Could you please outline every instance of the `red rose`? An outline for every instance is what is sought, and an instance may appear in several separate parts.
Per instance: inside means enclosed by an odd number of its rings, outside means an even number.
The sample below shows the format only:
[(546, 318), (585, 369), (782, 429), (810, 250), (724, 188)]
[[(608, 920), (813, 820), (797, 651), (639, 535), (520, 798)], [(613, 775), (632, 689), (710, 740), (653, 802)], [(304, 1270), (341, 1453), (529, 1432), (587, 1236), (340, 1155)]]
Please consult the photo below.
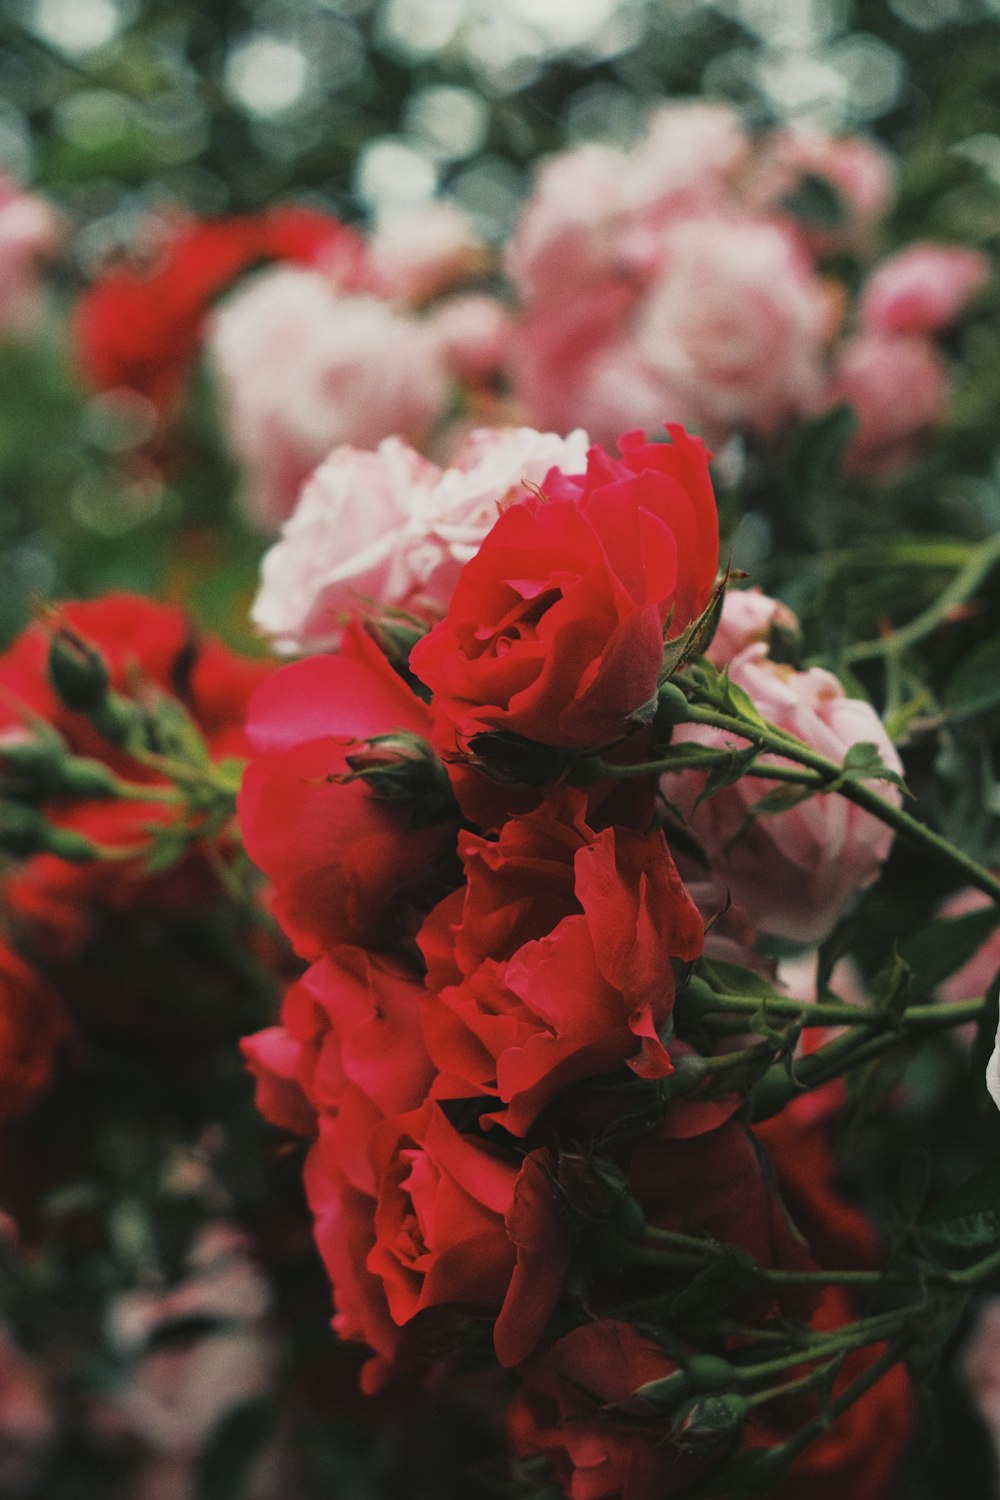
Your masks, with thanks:
[(700, 441), (671, 425), (671, 444), (649, 444), (634, 432), (621, 438), (622, 459), (613, 459), (600, 448), (591, 449), (586, 476), (568, 477), (553, 469), (543, 484), (544, 495), (514, 505), (502, 514), (460, 576), (445, 619), (412, 649), (411, 665), (462, 742), (486, 731), (508, 731), (545, 745), (570, 749), (602, 746), (623, 738), (650, 709), (661, 668), (664, 634), (677, 635), (703, 610), (710, 596), (718, 561), (718, 523), (705, 450)]
[(418, 1107), (426, 1095), (433, 1073), (423, 1045), (417, 1006), (420, 984), (397, 965), (359, 948), (343, 946), (316, 963), (289, 990), (282, 1006), (282, 1024), (243, 1040), (243, 1051), (258, 1082), (258, 1108), (274, 1123), (302, 1133), (313, 1133), (317, 1116), (327, 1117), (326, 1157), (357, 1189), (374, 1194), (375, 1182), (367, 1150), (372, 1131), (384, 1119)]
[(705, 1459), (681, 1454), (664, 1439), (663, 1423), (640, 1424), (633, 1416), (616, 1421), (604, 1408), (627, 1400), (642, 1384), (670, 1376), (677, 1368), (656, 1343), (626, 1322), (606, 1321), (582, 1325), (534, 1358), (520, 1371), (525, 1385), (509, 1411), (508, 1430), (513, 1451), (521, 1457), (546, 1456), (570, 1500), (664, 1500), (690, 1484), (705, 1469)]
[(507, 822), (495, 843), (468, 833), (459, 842), (467, 884), (441, 902), (426, 920), (418, 939), (428, 966), (423, 1018), (428, 1050), (443, 1076), (434, 1087), (440, 1097), (493, 1095), (506, 1106), (490, 1117), (522, 1135), (549, 1099), (568, 1084), (627, 1065), (642, 1078), (668, 1075), (672, 1066), (658, 1034), (672, 1008), (674, 985), (671, 956), (691, 961), (701, 952), (704, 926), (677, 873), (662, 835), (614, 828), (595, 833), (584, 820), (584, 794), (566, 789), (536, 812)]
[(87, 383), (98, 390), (126, 387), (143, 395), (164, 413), (177, 400), (195, 358), (213, 300), (241, 273), (262, 262), (277, 260), (331, 269), (357, 280), (364, 251), (360, 237), (331, 217), (307, 208), (281, 208), (257, 217), (181, 222), (158, 247), (150, 264), (125, 265), (106, 271), (83, 296), (76, 307), (75, 334), (79, 360)]
[[(728, 1099), (677, 1101), (658, 1129), (638, 1139), (626, 1164), (629, 1186), (650, 1224), (656, 1228), (709, 1236), (713, 1240), (742, 1250), (761, 1266), (787, 1270), (815, 1270), (815, 1263), (804, 1240), (788, 1219), (774, 1191), (746, 1125), (735, 1115), (742, 1101), (735, 1096)], [(818, 1300), (814, 1287), (792, 1285), (750, 1300), (765, 1308), (774, 1299), (785, 1313), (809, 1318)]]
[(320, 1136), (307, 1161), (305, 1185), (316, 1221), (316, 1240), (333, 1285), (336, 1308), (334, 1327), (342, 1337), (367, 1342), (380, 1356), (365, 1375), (368, 1389), (377, 1385), (399, 1353), (402, 1328), (427, 1309), (446, 1306), (478, 1309), (482, 1315), (497, 1316), (496, 1339), (498, 1357), (508, 1365), (526, 1357), (538, 1342), (558, 1296), (569, 1257), (569, 1243), (542, 1165), (543, 1153), (534, 1153), (517, 1166), (484, 1141), (458, 1133), (434, 1102), (383, 1122), (371, 1134), (370, 1151), (376, 1196), (357, 1191), (342, 1175), (338, 1121), (321, 1116)]
[(4, 944), (0, 943), (0, 1127), (23, 1113), (48, 1086), (53, 1074), (59, 1049), (72, 1031), (69, 1018), (59, 997), (41, 975)]
[(418, 885), (426, 886), (429, 868), (446, 835), (441, 825), (412, 826), (413, 803), (380, 800), (362, 780), (339, 781), (350, 772), (349, 757), (370, 737), (401, 730), (426, 738), (430, 725), (428, 711), (358, 626), (347, 630), (340, 655), (307, 658), (279, 670), (253, 695), (247, 731), (256, 754), (246, 769), (237, 807), (247, 852), (273, 883), (275, 914), (299, 953), (310, 960), (346, 941), (387, 947), (400, 896)]

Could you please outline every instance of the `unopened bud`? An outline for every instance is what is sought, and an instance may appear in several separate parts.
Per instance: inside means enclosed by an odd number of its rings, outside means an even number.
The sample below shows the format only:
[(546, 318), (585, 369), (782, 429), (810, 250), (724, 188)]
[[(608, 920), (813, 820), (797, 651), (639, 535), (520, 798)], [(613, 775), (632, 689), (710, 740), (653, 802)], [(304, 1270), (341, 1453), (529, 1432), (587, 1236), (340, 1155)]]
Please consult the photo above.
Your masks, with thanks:
[(675, 1444), (682, 1449), (704, 1451), (728, 1445), (737, 1437), (750, 1410), (749, 1400), (739, 1393), (730, 1391), (725, 1393), (702, 1395), (692, 1399), (679, 1410), (672, 1425), (672, 1437)]
[(661, 685), (658, 691), (655, 718), (655, 728), (658, 741), (669, 741), (669, 732), (674, 726), (687, 722), (690, 717), (690, 708), (687, 698), (679, 686), (670, 680)]
[(106, 662), (101, 652), (64, 624), (56, 630), (51, 639), (48, 662), (48, 673), (51, 684), (62, 703), (71, 710), (89, 714), (100, 707), (109, 691), (110, 678)]

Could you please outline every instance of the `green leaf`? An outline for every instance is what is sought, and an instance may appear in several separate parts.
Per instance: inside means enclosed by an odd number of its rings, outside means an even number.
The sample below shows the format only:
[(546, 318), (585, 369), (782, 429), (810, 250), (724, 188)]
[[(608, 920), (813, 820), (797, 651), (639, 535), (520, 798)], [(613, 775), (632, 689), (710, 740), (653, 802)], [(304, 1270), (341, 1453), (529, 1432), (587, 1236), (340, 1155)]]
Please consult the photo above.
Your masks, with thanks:
[(925, 1217), (921, 1227), (923, 1235), (938, 1244), (954, 1249), (985, 1251), (995, 1245), (1000, 1245), (1000, 1161), (993, 1160), (963, 1183), (950, 1190)]
[(695, 802), (696, 807), (720, 790), (736, 782), (754, 760), (758, 753), (756, 746), (750, 746), (743, 750), (733, 749), (722, 751), (722, 758), (716, 761), (709, 772), (704, 785)]
[(886, 780), (906, 792), (906, 787), (902, 777), (885, 765), (877, 745), (872, 742), (859, 742), (850, 747), (843, 761), (843, 774), (827, 789), (832, 791), (845, 781), (854, 780)]
[(797, 486), (809, 497), (826, 490), (839, 481), (844, 452), (857, 430), (858, 420), (854, 410), (847, 402), (843, 402), (813, 421), (805, 424), (797, 431), (788, 460), (788, 469)]
[(950, 678), (943, 690), (942, 700), (950, 720), (970, 718), (1000, 706), (1000, 637), (994, 636), (974, 650), (961, 664)]
[(920, 994), (929, 996), (946, 978), (965, 964), (989, 938), (1000, 922), (1000, 908), (992, 906), (957, 917), (939, 920), (905, 940), (899, 947), (900, 956), (914, 973), (914, 987)]
[(824, 176), (804, 171), (793, 190), (782, 196), (779, 207), (807, 227), (818, 229), (835, 229), (843, 226), (848, 220), (847, 208), (843, 198), (831, 181)]

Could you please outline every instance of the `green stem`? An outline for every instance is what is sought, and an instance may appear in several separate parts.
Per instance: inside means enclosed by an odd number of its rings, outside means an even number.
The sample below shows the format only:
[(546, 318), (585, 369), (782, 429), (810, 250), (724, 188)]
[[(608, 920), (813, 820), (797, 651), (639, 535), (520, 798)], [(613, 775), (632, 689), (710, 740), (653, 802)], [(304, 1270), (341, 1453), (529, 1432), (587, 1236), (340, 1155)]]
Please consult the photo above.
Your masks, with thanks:
[(945, 623), (972, 595), (1000, 560), (1000, 535), (995, 535), (981, 544), (934, 603), (904, 626), (879, 639), (855, 644), (843, 653), (843, 659), (848, 663), (898, 655), (924, 638)]
[(989, 997), (953, 1003), (920, 1004), (908, 1007), (896, 1018), (878, 1010), (839, 1002), (801, 1002), (787, 996), (761, 997), (719, 994), (717, 1012), (707, 1005), (699, 1006), (700, 1011), (707, 1015), (730, 1013), (756, 1015), (762, 1012), (792, 1018), (806, 1027), (830, 1026), (867, 1027), (899, 1032), (907, 1028), (919, 1030), (934, 1030), (977, 1020)]

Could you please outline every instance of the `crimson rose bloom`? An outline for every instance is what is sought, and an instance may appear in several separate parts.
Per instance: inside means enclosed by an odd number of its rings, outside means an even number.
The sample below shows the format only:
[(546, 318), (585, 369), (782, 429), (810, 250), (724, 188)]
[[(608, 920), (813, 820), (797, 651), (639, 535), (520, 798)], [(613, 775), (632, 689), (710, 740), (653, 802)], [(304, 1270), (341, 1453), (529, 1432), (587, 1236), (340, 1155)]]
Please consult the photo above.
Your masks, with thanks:
[(680, 1454), (664, 1437), (662, 1422), (641, 1426), (632, 1416), (616, 1422), (603, 1408), (627, 1400), (642, 1384), (670, 1376), (677, 1368), (654, 1341), (626, 1322), (603, 1321), (580, 1326), (530, 1361), (520, 1373), (525, 1383), (508, 1414), (508, 1432), (513, 1452), (522, 1457), (545, 1455), (570, 1500), (665, 1500), (690, 1484), (707, 1466), (704, 1458)]
[(358, 277), (364, 250), (359, 236), (332, 217), (308, 208), (284, 207), (256, 217), (181, 222), (159, 247), (150, 264), (129, 264), (107, 270), (82, 297), (76, 308), (75, 333), (79, 362), (88, 384), (98, 390), (126, 387), (143, 395), (164, 414), (177, 400), (195, 358), (213, 300), (244, 271), (271, 260), (321, 268)]
[(0, 943), (0, 1127), (22, 1114), (49, 1085), (54, 1071), (58, 1050), (72, 1031), (69, 1018), (59, 997), (46, 980), (4, 943)]
[(434, 1087), (438, 1097), (493, 1095), (506, 1106), (490, 1117), (522, 1135), (549, 1099), (569, 1084), (627, 1065), (642, 1078), (663, 1077), (672, 1069), (659, 1034), (671, 1010), (674, 990), (671, 956), (690, 962), (702, 952), (703, 922), (679, 877), (661, 832), (642, 834), (618, 827), (595, 832), (586, 824), (584, 794), (567, 788), (536, 811), (507, 822), (495, 843), (468, 833), (459, 842), (467, 883), (437, 906), (417, 937), (428, 966), (423, 1018), (428, 1051), (442, 1075)]
[(495, 1342), (499, 1360), (510, 1365), (528, 1356), (539, 1340), (558, 1296), (571, 1249), (538, 1151), (516, 1165), (488, 1143), (459, 1133), (432, 1100), (417, 1109), (384, 1121), (371, 1133), (369, 1153), (375, 1197), (356, 1189), (340, 1171), (341, 1146), (337, 1123), (325, 1116), (305, 1169), (307, 1191), (316, 1222), (317, 1243), (333, 1285), (336, 1308), (334, 1327), (342, 1338), (366, 1341), (377, 1354), (362, 1376), (365, 1388), (376, 1389), (400, 1353), (402, 1328), (427, 1309), (452, 1305), (496, 1317)]
[(358, 625), (347, 629), (340, 655), (306, 658), (277, 671), (255, 694), (249, 709), (248, 733), (255, 755), (246, 770), (237, 807), (247, 852), (274, 884), (274, 912), (299, 954), (310, 960), (346, 941), (387, 947), (398, 897), (427, 879), (427, 871), (447, 832), (441, 825), (415, 826), (405, 820), (414, 804), (380, 800), (362, 780), (337, 780), (350, 773), (349, 756), (371, 737), (401, 730), (425, 738), (431, 729), (429, 712)]
[(638, 432), (620, 438), (621, 459), (614, 459), (598, 446), (590, 451), (586, 475), (570, 477), (551, 470), (538, 494), (505, 510), (461, 573), (445, 618), (411, 651), (412, 670), (434, 693), (437, 710), (453, 728), (460, 746), (486, 730), (511, 732), (549, 746), (572, 749), (601, 746), (622, 739), (651, 707), (661, 667), (664, 633), (676, 637), (703, 610), (711, 594), (718, 562), (718, 520), (704, 446), (677, 426), (669, 426), (671, 444), (647, 443)]
[(285, 995), (280, 1024), (245, 1039), (241, 1047), (258, 1085), (257, 1104), (264, 1116), (279, 1126), (304, 1134), (315, 1133), (318, 1118), (325, 1133), (325, 1160), (360, 1190), (374, 1195), (376, 1186), (367, 1148), (373, 1129), (384, 1119), (416, 1108), (425, 1098), (433, 1072), (424, 1048), (418, 1010), (419, 982), (390, 960), (346, 944), (312, 965)]

